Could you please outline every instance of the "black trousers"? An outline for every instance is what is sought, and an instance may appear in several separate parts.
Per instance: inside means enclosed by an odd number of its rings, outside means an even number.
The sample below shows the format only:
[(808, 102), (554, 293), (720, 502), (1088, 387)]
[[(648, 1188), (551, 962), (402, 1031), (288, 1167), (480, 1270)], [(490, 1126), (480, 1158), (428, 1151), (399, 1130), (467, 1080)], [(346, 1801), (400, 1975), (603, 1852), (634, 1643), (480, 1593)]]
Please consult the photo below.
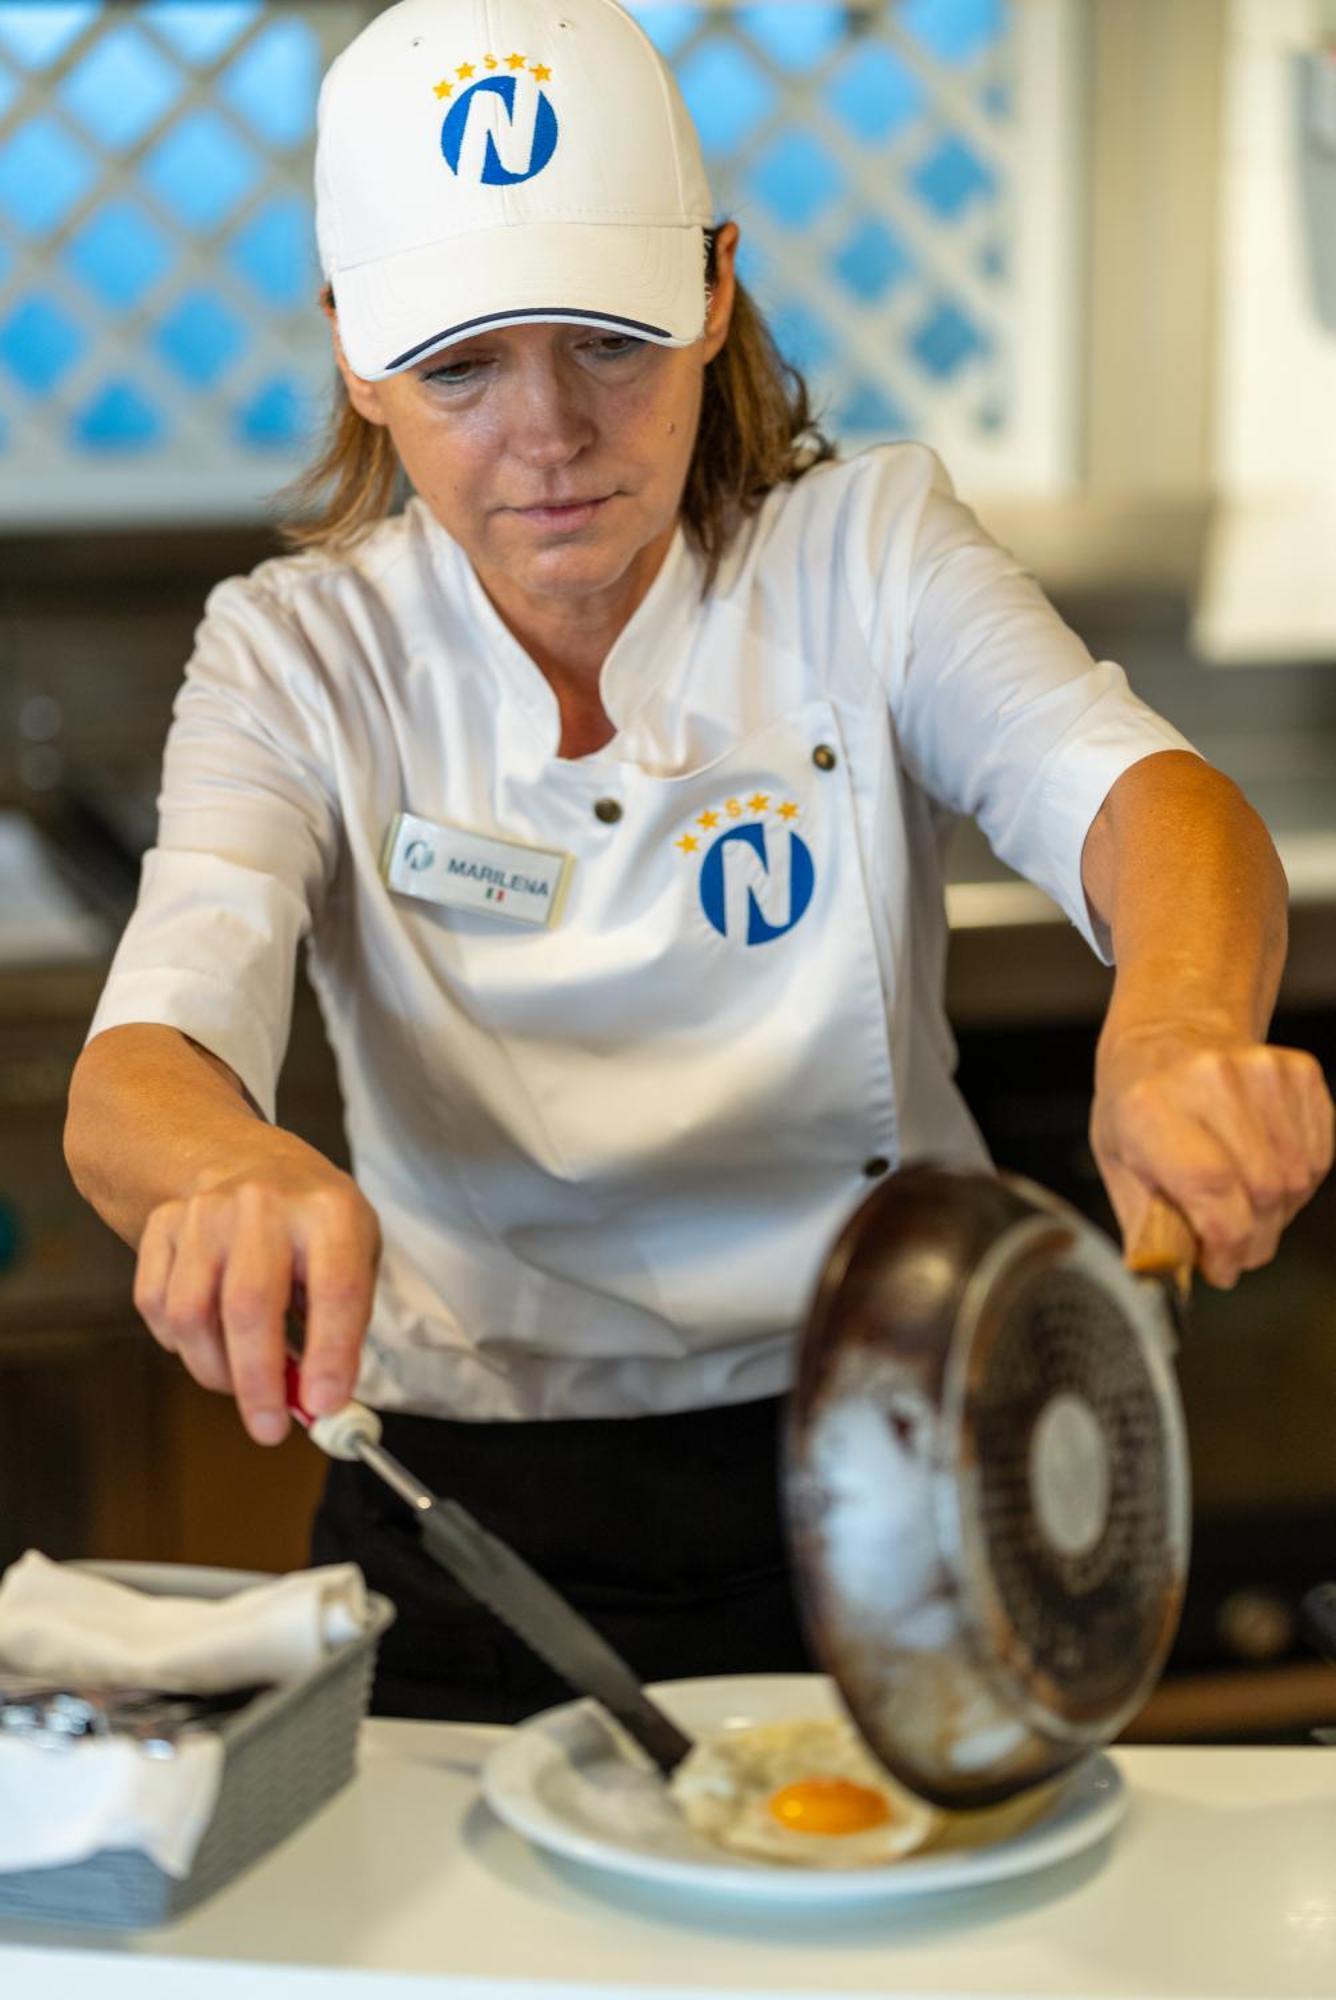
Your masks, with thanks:
[[(507, 1541), (594, 1623), (645, 1681), (709, 1674), (812, 1670), (794, 1596), (779, 1498), (778, 1451), (782, 1403), (774, 1400), (668, 1416), (476, 1424), (394, 1414), (384, 1418), (385, 1447), (437, 1494), (457, 1500), (483, 1525)], [(370, 1585), (395, 1603), (398, 1618), (382, 1642), (372, 1707), (375, 1714), (510, 1722), (571, 1697), (566, 1685), (424, 1553), (411, 1511), (362, 1465), (334, 1462), (312, 1530), (315, 1562), (356, 1561)]]

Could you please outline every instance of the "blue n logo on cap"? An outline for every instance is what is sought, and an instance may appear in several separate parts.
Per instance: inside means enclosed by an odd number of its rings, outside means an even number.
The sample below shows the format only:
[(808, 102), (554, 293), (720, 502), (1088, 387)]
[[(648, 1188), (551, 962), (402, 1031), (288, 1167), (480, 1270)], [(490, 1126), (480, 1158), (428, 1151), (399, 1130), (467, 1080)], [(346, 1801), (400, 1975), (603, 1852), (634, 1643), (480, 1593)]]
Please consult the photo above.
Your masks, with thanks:
[(552, 157), (558, 136), (557, 118), (548, 97), (527, 75), (518, 94), (516, 74), (487, 76), (472, 84), (450, 108), (441, 130), (441, 150), (452, 172), (472, 177), (475, 173), (484, 185), (506, 185), (526, 181), (539, 173)]

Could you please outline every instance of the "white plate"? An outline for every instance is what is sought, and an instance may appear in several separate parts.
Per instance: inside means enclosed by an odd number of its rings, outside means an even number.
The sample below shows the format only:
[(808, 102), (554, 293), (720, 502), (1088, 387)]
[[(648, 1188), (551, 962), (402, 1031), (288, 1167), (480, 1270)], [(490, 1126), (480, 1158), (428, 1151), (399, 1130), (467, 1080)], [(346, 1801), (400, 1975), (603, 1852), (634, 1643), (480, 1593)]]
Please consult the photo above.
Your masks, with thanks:
[[(1126, 1788), (1110, 1759), (1092, 1755), (1046, 1791), (981, 1813), (948, 1816), (947, 1828), (928, 1847), (900, 1861), (871, 1867), (811, 1870), (754, 1860), (719, 1849), (685, 1825), (656, 1774), (626, 1748), (596, 1704), (581, 1700), (544, 1712), (517, 1726), (494, 1750), (483, 1769), (483, 1791), (492, 1810), (512, 1828), (544, 1848), (605, 1870), (711, 1894), (770, 1899), (784, 1904), (866, 1901), (972, 1886), (1042, 1869), (1076, 1854), (1108, 1834), (1126, 1810)], [(728, 1725), (843, 1713), (831, 1681), (818, 1674), (684, 1679), (647, 1690), (689, 1735)]]

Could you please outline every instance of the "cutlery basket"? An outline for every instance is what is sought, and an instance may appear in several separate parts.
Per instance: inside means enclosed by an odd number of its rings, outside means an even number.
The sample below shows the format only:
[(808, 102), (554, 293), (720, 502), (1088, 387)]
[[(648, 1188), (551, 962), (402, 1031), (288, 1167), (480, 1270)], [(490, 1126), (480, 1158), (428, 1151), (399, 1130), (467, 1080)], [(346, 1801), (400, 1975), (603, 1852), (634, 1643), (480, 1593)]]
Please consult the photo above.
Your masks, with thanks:
[[(379, 1639), (395, 1616), (387, 1599), (370, 1593), (368, 1629), (332, 1652), (306, 1677), (266, 1691), (213, 1725), (224, 1746), (223, 1770), (214, 1809), (186, 1878), (173, 1877), (141, 1850), (106, 1849), (79, 1862), (30, 1870), (0, 1872), (0, 1919), (133, 1930), (170, 1922), (204, 1900), (289, 1835), (353, 1776), (359, 1725), (368, 1705)], [(90, 1563), (99, 1573), (152, 1594), (221, 1597), (268, 1579), (256, 1573), (152, 1564)]]

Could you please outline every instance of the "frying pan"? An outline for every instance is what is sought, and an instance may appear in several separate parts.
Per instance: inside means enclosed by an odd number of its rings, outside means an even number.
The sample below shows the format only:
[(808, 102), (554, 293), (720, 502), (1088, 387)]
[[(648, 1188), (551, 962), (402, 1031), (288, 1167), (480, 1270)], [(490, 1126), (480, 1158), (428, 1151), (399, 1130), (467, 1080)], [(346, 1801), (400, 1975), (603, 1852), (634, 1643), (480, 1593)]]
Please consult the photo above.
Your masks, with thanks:
[(985, 1807), (1044, 1783), (1117, 1734), (1144, 1701), (1164, 1662), (1180, 1616), (1189, 1547), (1190, 1491), (1184, 1426), (1172, 1362), (1195, 1246), (1183, 1218), (1159, 1203), (1126, 1266), (1112, 1243), (1067, 1204), (1023, 1178), (919, 1164), (887, 1177), (852, 1216), (827, 1259), (804, 1333), (786, 1428), (783, 1483), (798, 1589), (810, 1640), (864, 1736), (891, 1772), (924, 1798), (948, 1808)]

